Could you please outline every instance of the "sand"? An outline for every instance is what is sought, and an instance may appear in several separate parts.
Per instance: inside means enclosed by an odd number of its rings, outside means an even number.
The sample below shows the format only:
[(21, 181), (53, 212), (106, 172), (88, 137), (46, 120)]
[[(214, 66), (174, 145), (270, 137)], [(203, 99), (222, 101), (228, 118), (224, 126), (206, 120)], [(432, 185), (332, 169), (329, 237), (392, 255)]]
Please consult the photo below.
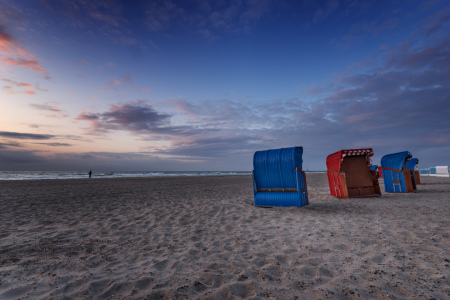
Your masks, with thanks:
[(450, 299), (450, 178), (423, 177), (417, 193), (403, 194), (383, 193), (381, 197), (367, 198), (337, 199), (330, 195), (325, 174), (307, 174), (310, 205), (300, 208), (262, 208), (253, 206), (252, 176), (98, 179), (20, 181), (0, 181), (0, 299)]

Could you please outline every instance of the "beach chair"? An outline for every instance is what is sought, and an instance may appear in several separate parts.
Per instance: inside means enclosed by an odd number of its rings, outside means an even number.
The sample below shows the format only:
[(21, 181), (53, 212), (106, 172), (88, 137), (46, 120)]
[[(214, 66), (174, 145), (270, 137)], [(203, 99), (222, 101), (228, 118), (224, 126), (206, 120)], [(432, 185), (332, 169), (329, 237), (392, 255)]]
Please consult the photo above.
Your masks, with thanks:
[(408, 160), (406, 164), (407, 169), (411, 170), (413, 173), (414, 178), (415, 182), (416, 185), (420, 184), (420, 176), (419, 171), (420, 170), (416, 169), (416, 165), (417, 166), (419, 162), (418, 158), (413, 158), (409, 160)]
[(420, 175), (427, 176), (429, 175), (429, 169), (427, 168), (425, 169), (420, 169)]
[(381, 161), (381, 165), (383, 170), (383, 176), (385, 187), (385, 192), (416, 192), (416, 187), (413, 172), (406, 167), (407, 161), (411, 159), (412, 155), (407, 151), (397, 153), (389, 154), (382, 157)]
[(300, 207), (308, 204), (308, 198), (305, 174), (302, 170), (302, 161), (303, 147), (292, 147), (288, 148), (274, 149), (255, 152), (253, 159), (253, 180), (254, 202), (255, 206), (264, 206), (287, 207), (293, 206)]
[(449, 170), (448, 166), (436, 166), (435, 169), (435, 176), (440, 177), (449, 177)]
[(378, 166), (378, 174), (379, 178), (383, 178), (383, 176), (382, 167), (380, 166)]
[(349, 149), (341, 150), (329, 155), (326, 160), (327, 170), (327, 174), (331, 195), (341, 198), (345, 198), (362, 196), (381, 195), (378, 179), (375, 171), (370, 171), (370, 159), (373, 155), (373, 152), (371, 148), (366, 148), (364, 149)]
[(371, 164), (370, 169), (372, 176), (377, 176), (375, 177), (379, 178), (379, 174), (378, 169), (379, 171), (378, 165), (372, 165)]

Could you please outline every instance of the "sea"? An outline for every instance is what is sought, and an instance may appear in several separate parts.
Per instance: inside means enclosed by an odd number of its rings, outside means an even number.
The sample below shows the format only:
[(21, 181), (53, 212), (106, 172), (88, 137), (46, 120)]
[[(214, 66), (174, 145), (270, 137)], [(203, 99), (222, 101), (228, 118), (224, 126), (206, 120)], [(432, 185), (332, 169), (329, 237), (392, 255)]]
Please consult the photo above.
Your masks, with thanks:
[[(106, 171), (102, 172), (98, 171), (92, 173), (92, 178), (111, 178), (140, 177), (140, 178), (147, 177), (189, 176), (213, 176), (236, 175), (251, 175), (252, 171)], [(80, 179), (89, 177), (88, 172), (70, 171), (0, 171), (0, 180), (35, 180), (58, 179)]]

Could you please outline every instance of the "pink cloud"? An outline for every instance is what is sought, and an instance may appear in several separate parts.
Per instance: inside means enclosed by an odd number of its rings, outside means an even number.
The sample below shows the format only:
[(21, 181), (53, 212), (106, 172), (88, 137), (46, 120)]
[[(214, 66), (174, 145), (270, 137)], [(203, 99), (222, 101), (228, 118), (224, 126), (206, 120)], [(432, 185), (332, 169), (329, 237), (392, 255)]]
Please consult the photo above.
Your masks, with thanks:
[[(18, 94), (23, 93), (27, 95), (36, 95), (35, 91), (48, 91), (46, 90), (28, 83), (16, 81), (10, 79), (4, 78), (0, 78), (3, 81), (13, 85), (4, 86), (4, 89), (7, 90), (7, 94)], [(13, 86), (20, 88), (20, 90), (16, 90)]]
[(29, 69), (36, 72), (40, 73), (47, 74), (47, 71), (43, 68), (42, 68), (38, 62), (34, 60), (24, 59), (3, 58), (2, 58), (0, 58), (0, 62), (3, 62), (10, 65), (17, 66), (21, 66)]
[(27, 52), (14, 43), (13, 38), (0, 27), (0, 51), (8, 53), (14, 53), (14, 52), (18, 53), (22, 56), (26, 56), (28, 57), (33, 56)]
[(121, 76), (125, 82), (131, 82), (132, 78), (131, 80), (132, 74), (130, 72), (126, 72), (125, 74)]
[(20, 86), (30, 89), (34, 88), (34, 86), (28, 83), (26, 83), (20, 82), (16, 84), (19, 86)]
[(113, 79), (109, 81), (112, 81), (110, 82), (118, 86), (122, 86), (125, 84), (120, 81), (116, 79)]
[(91, 113), (83, 111), (80, 115), (75, 118), (75, 120), (86, 121), (90, 122), (90, 126), (95, 129), (94, 130), (94, 131), (100, 127), (100, 122), (99, 124), (100, 116), (99, 114)]
[(0, 63), (4, 63), (8, 65), (15, 66), (23, 67), (35, 72), (47, 75), (48, 79), (48, 72), (36, 61), (36, 57), (32, 54), (23, 49), (15, 43), (12, 37), (4, 31), (2, 27), (0, 27)]
[(346, 121), (351, 124), (359, 124), (367, 122), (371, 120), (375, 115), (375, 113), (371, 112), (367, 113), (363, 113), (351, 115), (346, 118)]
[(139, 88), (141, 89), (137, 88), (132, 88), (131, 91), (136, 92), (150, 92), (151, 90), (152, 89), (144, 88)]

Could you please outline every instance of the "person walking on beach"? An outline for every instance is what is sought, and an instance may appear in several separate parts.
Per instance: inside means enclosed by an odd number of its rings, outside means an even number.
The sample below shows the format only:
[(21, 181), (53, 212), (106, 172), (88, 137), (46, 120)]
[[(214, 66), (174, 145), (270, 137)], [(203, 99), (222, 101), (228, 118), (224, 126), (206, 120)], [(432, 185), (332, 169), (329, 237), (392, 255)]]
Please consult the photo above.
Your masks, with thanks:
[(89, 178), (91, 178), (92, 174), (92, 173), (91, 169), (88, 174), (89, 174)]

